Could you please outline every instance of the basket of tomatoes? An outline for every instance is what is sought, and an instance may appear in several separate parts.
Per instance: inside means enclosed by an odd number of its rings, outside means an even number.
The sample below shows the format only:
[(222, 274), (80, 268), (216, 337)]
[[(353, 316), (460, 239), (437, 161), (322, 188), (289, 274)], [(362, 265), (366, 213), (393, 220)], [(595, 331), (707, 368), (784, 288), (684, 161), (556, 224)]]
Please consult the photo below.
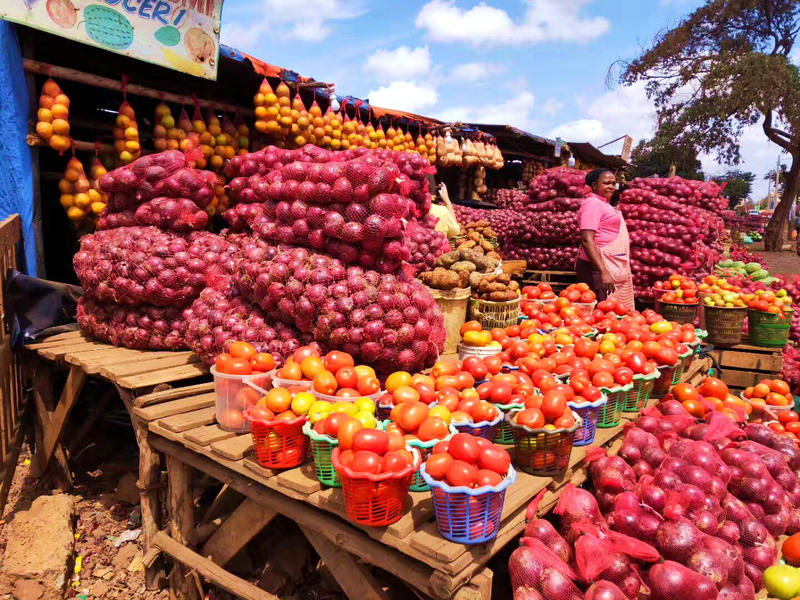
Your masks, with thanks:
[(753, 297), (747, 296), (748, 306), (747, 316), (750, 342), (755, 345), (767, 347), (783, 347), (788, 343), (790, 327), (793, 314), (791, 297), (786, 295), (785, 289), (775, 292), (767, 290), (758, 290)]
[(555, 395), (551, 398), (546, 396), (539, 408), (534, 407), (509, 412), (506, 418), (512, 429), (515, 439), (515, 464), (522, 470), (533, 475), (550, 476), (563, 472), (567, 468), (574, 441), (575, 431), (582, 426), (581, 418), (569, 408), (563, 394)]
[(390, 440), (387, 432), (379, 432), (385, 435), (373, 436), (366, 445), (356, 440), (365, 437), (356, 435), (353, 440), (353, 449), (345, 450), (334, 448), (331, 459), (333, 465), (341, 479), (346, 514), (353, 522), (363, 525), (375, 527), (388, 525), (397, 521), (403, 514), (413, 473), (418, 469), (421, 461), (418, 450), (405, 448), (390, 450)]
[(446, 442), (437, 444), (435, 451), (420, 467), (420, 472), (431, 491), (438, 528), (442, 536), (451, 541), (466, 544), (484, 543), (495, 538), (499, 530), (504, 500), (505, 490), (516, 480), (516, 473), (511, 463), (509, 454), (502, 448), (485, 439), (463, 434), (458, 434)]
[(249, 407), (254, 406), (270, 386), (275, 370), (275, 360), (270, 353), (259, 353), (250, 343), (237, 341), (229, 344), (226, 352), (218, 355), (210, 370), (214, 379), (216, 419), (221, 429), (238, 433), (245, 433), (249, 431), (249, 424), (244, 417), (244, 411)]
[(660, 375), (659, 369), (655, 369), (651, 372), (635, 373), (632, 379), (632, 388), (626, 392), (624, 402), (622, 408), (622, 412), (627, 413), (637, 413), (644, 409), (651, 396), (656, 381)]
[(773, 412), (777, 415), (782, 412), (791, 411), (794, 409), (794, 400), (789, 385), (784, 381), (780, 379), (764, 379), (754, 386), (748, 387), (740, 393), (740, 397), (751, 405), (755, 411), (762, 412), (766, 410)]
[(309, 445), (309, 439), (303, 432), (303, 426), (308, 419), (308, 411), (314, 403), (313, 397), (307, 392), (300, 392), (293, 397), (290, 391), (284, 388), (272, 388), (256, 405), (246, 409), (243, 414), (250, 424), (250, 430), (258, 463), (263, 467), (273, 469), (284, 469), (298, 466), (305, 461)]
[(500, 411), (503, 418), (501, 422), (497, 426), (495, 435), (493, 441), (495, 444), (510, 445), (514, 443), (514, 438), (513, 431), (504, 416), (512, 410), (518, 410), (524, 408), (524, 403), (519, 403), (499, 404), (495, 403), (494, 406)]
[(590, 402), (584, 399), (581, 402), (569, 401), (568, 406), (572, 411), (580, 417), (581, 425), (575, 431), (573, 444), (576, 446), (582, 446), (591, 444), (594, 440), (595, 435), (598, 422), (603, 409), (607, 402), (607, 398), (604, 394), (600, 399)]
[(674, 386), (680, 382), (686, 369), (691, 361), (691, 358), (694, 353), (693, 349), (685, 345), (681, 344), (676, 349), (679, 361), (672, 376), (671, 385)]

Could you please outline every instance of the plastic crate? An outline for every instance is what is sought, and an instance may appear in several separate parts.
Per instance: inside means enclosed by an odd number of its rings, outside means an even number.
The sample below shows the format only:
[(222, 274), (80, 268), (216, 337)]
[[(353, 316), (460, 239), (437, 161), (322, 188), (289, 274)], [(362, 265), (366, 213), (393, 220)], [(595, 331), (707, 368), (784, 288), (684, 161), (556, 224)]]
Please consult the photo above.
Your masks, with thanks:
[(307, 419), (306, 415), (299, 416), (291, 421), (283, 420), (273, 420), (269, 421), (255, 420), (249, 417), (250, 409), (245, 410), (245, 416), (250, 422), (255, 452), (258, 463), (263, 467), (273, 469), (284, 469), (298, 466), (305, 461), (309, 446), (309, 439), (303, 432), (303, 426)]
[(634, 375), (632, 383), (633, 387), (626, 392), (624, 404), (622, 408), (622, 412), (627, 413), (638, 413), (645, 407), (651, 396), (655, 383), (656, 379), (660, 376), (660, 372), (657, 370), (650, 374), (638, 374)]
[(364, 473), (356, 473), (339, 461), (340, 448), (334, 448), (332, 455), (332, 464), (339, 474), (341, 479), (346, 514), (354, 523), (374, 527), (384, 526), (396, 522), (403, 514), (413, 473), (418, 470), (421, 463), (419, 451), (414, 448), (410, 449), (414, 457), (414, 462), (402, 471), (378, 474)]
[(612, 388), (600, 387), (601, 391), (606, 395), (607, 401), (601, 410), (598, 419), (597, 427), (602, 428), (610, 428), (619, 425), (621, 418), (622, 410), (627, 398), (627, 393), (634, 387), (632, 382), (622, 386), (616, 386)]
[(576, 422), (570, 429), (533, 429), (514, 423), (513, 419), (518, 411), (511, 411), (506, 417), (514, 433), (516, 454), (515, 463), (520, 469), (530, 474), (540, 476), (553, 476), (564, 472), (567, 468), (574, 443), (574, 432), (583, 425), (580, 416), (573, 412)]
[(664, 365), (657, 367), (660, 376), (655, 381), (652, 392), (652, 396), (656, 398), (661, 398), (669, 392), (672, 386), (672, 382), (675, 371), (678, 367), (679, 361), (673, 366)]
[(764, 347), (784, 347), (788, 342), (789, 337), (790, 323), (793, 315), (793, 311), (785, 311), (782, 315), (749, 309), (747, 310), (749, 339), (751, 344)]
[(494, 406), (500, 410), (503, 416), (503, 420), (498, 424), (493, 441), (495, 444), (508, 445), (514, 444), (514, 438), (512, 429), (505, 419), (505, 415), (511, 410), (524, 408), (524, 404), (494, 404)]
[(422, 477), (431, 490), (438, 530), (443, 537), (453, 542), (465, 544), (477, 544), (486, 542), (495, 538), (499, 530), (506, 489), (516, 481), (516, 472), (511, 465), (507, 474), (500, 484), (491, 487), (469, 488), (462, 486), (453, 487), (442, 481), (435, 480), (427, 473), (424, 463), (420, 468)]
[(315, 468), (315, 472), (318, 480), (325, 485), (332, 487), (341, 487), (341, 481), (339, 475), (333, 467), (331, 460), (331, 456), (334, 448), (338, 447), (338, 440), (329, 436), (315, 432), (312, 427), (309, 420), (303, 426), (302, 431), (310, 440), (310, 449)]
[(607, 398), (604, 394), (600, 399), (592, 403), (576, 404), (572, 402), (568, 402), (568, 406), (581, 418), (582, 424), (575, 432), (573, 446), (582, 446), (591, 444), (594, 440), (596, 429), (600, 415), (604, 406), (607, 402)]
[(482, 421), (477, 423), (470, 421), (466, 423), (454, 423), (455, 428), (462, 433), (468, 433), (478, 437), (482, 437), (491, 441), (494, 440), (498, 426), (505, 417), (504, 413), (500, 410), (500, 414), (493, 421)]

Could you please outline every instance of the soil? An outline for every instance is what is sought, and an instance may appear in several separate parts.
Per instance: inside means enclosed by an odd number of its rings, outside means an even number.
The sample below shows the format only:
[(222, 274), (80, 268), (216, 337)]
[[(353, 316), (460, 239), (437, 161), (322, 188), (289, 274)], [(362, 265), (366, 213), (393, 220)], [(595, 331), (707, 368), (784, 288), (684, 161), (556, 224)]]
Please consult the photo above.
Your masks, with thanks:
[(749, 247), (752, 251), (762, 256), (771, 274), (782, 274), (787, 275), (796, 274), (800, 274), (800, 257), (795, 251), (767, 252), (763, 250), (763, 242), (758, 242)]

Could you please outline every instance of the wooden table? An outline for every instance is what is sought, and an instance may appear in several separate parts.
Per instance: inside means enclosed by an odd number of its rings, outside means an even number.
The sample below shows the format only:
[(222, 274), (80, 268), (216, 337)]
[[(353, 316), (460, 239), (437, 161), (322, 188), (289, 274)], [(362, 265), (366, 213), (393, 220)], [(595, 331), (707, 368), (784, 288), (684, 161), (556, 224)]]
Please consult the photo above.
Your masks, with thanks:
[[(188, 351), (144, 351), (117, 347), (90, 338), (78, 330), (53, 336), (40, 343), (27, 346), (23, 364), (28, 379), (32, 383), (41, 439), (37, 441), (37, 451), (33, 459), (36, 472), (43, 475), (52, 463), (52, 471), (60, 488), (71, 487), (71, 476), (67, 463), (66, 453), (61, 444), (66, 422), (89, 376), (103, 379), (114, 386), (127, 410), (131, 414), (137, 396), (159, 390), (167, 390), (176, 384), (200, 377), (208, 378), (208, 371), (195, 353)], [(154, 497), (161, 480), (160, 456), (149, 451), (146, 441), (147, 430), (134, 424), (136, 439), (140, 446), (139, 487), (141, 493), (143, 518), (152, 519), (153, 515), (143, 516), (151, 509), (149, 499)], [(53, 378), (58, 371), (67, 368), (66, 381), (57, 399), (51, 390)], [(184, 388), (190, 393), (200, 393), (213, 390), (212, 382)], [(106, 406), (99, 399), (92, 411), (95, 418), (101, 416)], [(93, 419), (88, 419), (81, 430), (85, 433), (92, 427)], [(147, 581), (151, 587), (155, 585), (155, 580), (151, 579)]]
[[(168, 506), (169, 528), (157, 531), (151, 522), (153, 546), (238, 597), (258, 599), (274, 598), (262, 590), (224, 570), (224, 565), (279, 513), (297, 522), (350, 598), (385, 598), (384, 594), (355, 557), (392, 573), (423, 593), (438, 598), (478, 599), (491, 597), (491, 573), (483, 567), (489, 559), (524, 530), (526, 508), (531, 499), (545, 489), (538, 511), (543, 514), (554, 506), (566, 482), (581, 483), (586, 479), (584, 458), (589, 447), (575, 447), (568, 470), (561, 478), (537, 477), (519, 472), (515, 483), (506, 493), (500, 532), (494, 541), (472, 547), (447, 541), (437, 531), (430, 492), (410, 492), (409, 508), (398, 522), (386, 527), (372, 528), (355, 525), (345, 515), (341, 489), (322, 486), (315, 477), (312, 463), (280, 472), (262, 468), (255, 460), (251, 435), (223, 431), (215, 421), (213, 393), (175, 395), (184, 392), (178, 389), (163, 394), (157, 393), (135, 399), (134, 418), (147, 425), (149, 447), (165, 454), (170, 488)], [(193, 544), (210, 523), (194, 523), (189, 487), (194, 469), (243, 494), (246, 498), (204, 543)], [(598, 429), (595, 445), (606, 445), (614, 452), (621, 442), (622, 427)], [(182, 586), (183, 595), (191, 597), (191, 587)], [(156, 553), (149, 547), (145, 556), (154, 557)]]

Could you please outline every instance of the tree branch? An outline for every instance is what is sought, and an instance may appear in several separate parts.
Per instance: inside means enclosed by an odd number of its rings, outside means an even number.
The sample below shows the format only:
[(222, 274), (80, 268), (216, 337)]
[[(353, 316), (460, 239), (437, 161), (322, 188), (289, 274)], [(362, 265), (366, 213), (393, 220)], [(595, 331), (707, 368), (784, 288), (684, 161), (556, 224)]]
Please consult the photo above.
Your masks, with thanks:
[(764, 122), (762, 126), (765, 133), (770, 140), (786, 150), (790, 150), (792, 139), (792, 135), (772, 127), (772, 108), (765, 111), (762, 111), (765, 116)]

